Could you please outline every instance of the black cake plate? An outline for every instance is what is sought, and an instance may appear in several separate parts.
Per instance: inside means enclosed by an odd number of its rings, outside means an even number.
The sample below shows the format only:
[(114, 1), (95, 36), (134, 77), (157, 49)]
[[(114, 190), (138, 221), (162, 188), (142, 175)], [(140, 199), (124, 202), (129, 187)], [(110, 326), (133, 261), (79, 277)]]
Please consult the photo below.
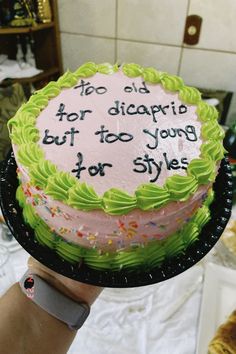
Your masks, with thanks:
[(198, 240), (186, 250), (185, 254), (178, 256), (166, 261), (160, 266), (147, 271), (144, 267), (131, 271), (124, 270), (118, 271), (101, 271), (95, 270), (83, 264), (77, 264), (73, 265), (61, 258), (50, 249), (41, 245), (35, 238), (33, 229), (25, 224), (22, 214), (22, 210), (19, 205), (15, 196), (18, 185), (18, 180), (16, 176), (16, 164), (13, 152), (10, 152), (5, 161), (0, 164), (0, 203), (5, 220), (10, 230), (16, 239), (25, 250), (36, 259), (53, 270), (69, 278), (86, 283), (104, 287), (124, 288), (142, 286), (157, 283), (166, 280), (179, 274), (191, 267), (203, 258), (211, 249), (219, 239), (231, 215), (232, 201), (232, 179), (231, 170), (227, 157), (222, 160), (218, 175), (214, 184), (215, 197), (214, 201), (210, 207), (211, 215), (210, 221), (204, 226)]

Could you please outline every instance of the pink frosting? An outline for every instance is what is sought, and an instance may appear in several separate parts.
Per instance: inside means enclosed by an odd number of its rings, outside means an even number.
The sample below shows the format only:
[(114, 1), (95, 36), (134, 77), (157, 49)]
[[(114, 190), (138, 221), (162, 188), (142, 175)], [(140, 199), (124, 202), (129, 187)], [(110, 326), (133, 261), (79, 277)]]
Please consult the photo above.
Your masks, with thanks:
[(128, 249), (133, 246), (145, 245), (152, 240), (159, 240), (164, 239), (182, 227), (194, 214), (202, 204), (205, 197), (210, 186), (201, 186), (193, 196), (187, 202), (172, 202), (159, 210), (144, 212), (137, 209), (126, 215), (116, 216), (112, 216), (100, 211), (94, 211), (86, 212), (75, 209), (66, 205), (59, 201), (55, 201), (41, 190), (30, 185), (29, 179), (26, 172), (20, 168), (20, 175), (24, 192), (27, 198), (27, 203), (31, 204), (35, 209), (39, 217), (43, 219), (52, 230), (66, 240), (85, 247), (94, 247), (100, 250), (110, 251), (114, 251), (118, 249)]
[[(51, 100), (48, 105), (40, 114), (37, 120), (37, 127), (40, 132), (40, 145), (45, 153), (45, 157), (56, 165), (60, 171), (71, 172), (75, 177), (76, 173), (70, 171), (77, 168), (78, 158), (78, 152), (83, 153), (83, 165), (86, 169), (81, 171), (79, 180), (93, 186), (96, 192), (100, 194), (111, 188), (119, 188), (132, 194), (139, 185), (154, 179), (159, 175), (155, 182), (159, 185), (163, 185), (167, 177), (177, 173), (183, 175), (187, 172), (180, 167), (187, 167), (180, 160), (184, 158), (189, 162), (194, 158), (199, 157), (201, 143), (200, 132), (201, 124), (198, 120), (196, 113), (196, 106), (190, 105), (182, 106), (182, 110), (188, 112), (180, 114), (178, 107), (182, 104), (177, 94), (167, 92), (159, 85), (144, 85), (141, 78), (129, 78), (120, 71), (112, 75), (97, 74), (83, 81), (89, 85), (84, 86), (84, 90), (93, 91), (88, 86), (96, 88), (99, 93), (93, 92), (87, 95), (81, 95), (82, 89), (69, 88), (64, 90), (55, 98)], [(126, 108), (132, 103), (136, 108), (141, 105), (146, 105), (149, 113), (134, 115), (122, 114), (122, 109), (118, 115), (110, 115), (108, 112), (110, 108), (115, 106), (115, 101), (124, 102)], [(101, 134), (95, 135), (95, 131), (100, 131), (102, 124), (108, 132), (104, 134), (115, 134), (128, 133), (122, 138), (127, 139), (132, 135), (133, 139), (127, 142), (116, 141), (112, 143), (100, 142)], [(193, 126), (195, 130), (197, 141), (188, 141), (185, 134), (182, 130), (181, 136), (165, 138), (167, 128), (174, 135), (174, 131), (169, 128), (186, 130), (186, 126)], [(42, 143), (47, 128), (49, 130), (48, 135), (58, 137), (61, 142), (64, 135), (67, 140), (61, 145)], [(104, 167), (104, 177), (99, 174), (92, 176), (89, 172), (89, 167), (97, 165), (100, 163), (113, 165)], [(156, 162), (151, 164), (151, 172), (147, 163), (135, 165), (134, 161), (142, 163), (145, 153)], [(180, 169), (166, 169), (169, 162), (176, 158), (179, 162)], [(80, 133), (74, 133), (74, 146), (70, 146), (71, 140), (71, 134), (63, 134), (70, 131), (72, 127)], [(158, 136), (158, 146), (154, 149), (150, 149), (155, 146), (156, 139), (149, 134), (142, 131), (146, 129), (151, 133)], [(61, 104), (65, 105), (63, 112), (69, 115), (56, 116)], [(150, 113), (160, 105), (166, 114), (160, 112)], [(93, 111), (86, 113), (81, 121), (81, 110)], [(144, 170), (145, 166), (147, 170), (143, 173), (138, 173), (133, 170)], [(195, 136), (189, 132), (188, 137), (193, 140)], [(147, 90), (151, 93), (143, 93), (137, 92), (141, 87), (141, 92)], [(108, 89), (104, 94), (101, 87)], [(73, 121), (68, 121), (76, 118), (75, 112), (79, 117)], [(135, 108), (129, 109), (132, 113)]]

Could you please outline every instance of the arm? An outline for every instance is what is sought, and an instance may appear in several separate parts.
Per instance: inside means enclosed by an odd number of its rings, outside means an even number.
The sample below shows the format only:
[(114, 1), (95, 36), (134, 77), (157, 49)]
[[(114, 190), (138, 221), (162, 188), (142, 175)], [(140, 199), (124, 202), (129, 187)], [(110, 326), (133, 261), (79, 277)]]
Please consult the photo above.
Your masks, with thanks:
[[(67, 325), (52, 316), (39, 307), (23, 294), (18, 283), (15, 283), (0, 299), (0, 348), (4, 348), (4, 354), (37, 354), (46, 353), (65, 354), (69, 348), (77, 332), (69, 329)], [(75, 300), (85, 302), (90, 305), (93, 303), (102, 290), (101, 288), (77, 282), (56, 273), (50, 270), (30, 257), (29, 263), (29, 267), (33, 274), (37, 274), (59, 290), (61, 292)]]

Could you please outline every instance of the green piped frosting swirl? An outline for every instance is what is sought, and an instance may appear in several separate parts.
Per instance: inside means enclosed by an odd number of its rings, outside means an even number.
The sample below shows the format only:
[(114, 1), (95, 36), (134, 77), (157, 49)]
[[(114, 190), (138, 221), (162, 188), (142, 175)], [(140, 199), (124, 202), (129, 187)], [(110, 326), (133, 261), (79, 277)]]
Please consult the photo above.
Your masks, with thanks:
[(45, 190), (45, 192), (56, 200), (65, 201), (68, 199), (68, 193), (70, 189), (71, 188), (76, 185), (77, 179), (73, 176), (68, 173), (64, 172), (59, 172), (54, 175), (48, 178), (47, 186)]
[(112, 65), (108, 63), (102, 63), (104, 64), (99, 64), (97, 67), (97, 71), (102, 74), (106, 74), (108, 75), (113, 74), (119, 70), (118, 64)]
[(73, 86), (77, 83), (78, 80), (76, 75), (68, 70), (68, 71), (64, 72), (66, 73), (58, 79), (57, 82), (60, 88), (69, 88)]
[(12, 142), (20, 146), (28, 143), (36, 143), (39, 139), (39, 132), (37, 128), (33, 125), (27, 124), (23, 126), (20, 126), (14, 125), (12, 128), (10, 135)]
[(182, 253), (183, 254), (186, 248), (183, 240), (178, 233), (176, 233), (162, 242), (165, 250), (166, 257), (169, 258), (176, 256)]
[(29, 173), (31, 181), (32, 184), (37, 186), (42, 189), (46, 189), (48, 181), (48, 177), (53, 175), (57, 173), (58, 172), (56, 166), (49, 161), (47, 160), (42, 159), (37, 163), (32, 165), (30, 169), (30, 173)]
[(216, 120), (214, 121), (207, 121), (207, 122), (203, 124), (201, 132), (202, 136), (205, 140), (220, 140), (222, 141), (225, 135), (223, 128), (219, 126), (218, 122)]
[(211, 188), (208, 193), (207, 197), (204, 203), (205, 206), (208, 207), (210, 206), (214, 199), (214, 192)]
[(149, 68), (144, 68), (143, 72), (142, 73), (143, 78), (147, 83), (156, 84), (161, 82), (162, 73), (151, 67), (147, 67)]
[(74, 263), (79, 263), (83, 258), (86, 254), (86, 252), (85, 248), (79, 247), (74, 247), (74, 245), (69, 243), (64, 242), (59, 236), (58, 239), (55, 245), (54, 246), (55, 252), (63, 259), (64, 259), (73, 264)]
[(127, 213), (135, 208), (146, 210), (158, 209), (170, 201), (187, 200), (196, 190), (201, 183), (207, 183), (213, 181), (216, 169), (215, 164), (222, 158), (225, 151), (222, 145), (224, 134), (223, 130), (217, 123), (218, 114), (215, 108), (202, 101), (200, 92), (194, 88), (185, 86), (181, 78), (162, 72), (150, 67), (145, 67), (132, 63), (123, 65), (121, 69), (125, 75), (131, 78), (141, 76), (148, 84), (159, 84), (166, 90), (172, 92), (178, 92), (180, 99), (185, 103), (196, 105), (196, 112), (199, 118), (203, 123), (201, 131), (203, 142), (201, 149), (200, 160), (204, 160), (207, 168), (207, 173), (202, 173), (203, 167), (191, 163), (186, 172), (187, 176), (169, 177), (162, 189), (148, 183), (137, 188), (132, 196), (121, 190), (109, 190), (102, 196), (98, 196), (92, 187), (85, 185), (74, 179), (73, 185), (57, 170), (56, 166), (50, 163), (46, 163), (41, 149), (38, 144), (39, 134), (35, 126), (36, 119), (40, 112), (47, 104), (48, 100), (58, 95), (62, 89), (72, 87), (82, 78), (93, 76), (98, 72), (102, 74), (107, 75), (117, 72), (119, 66), (107, 63), (97, 64), (90, 61), (81, 66), (73, 73), (68, 71), (56, 82), (51, 82), (45, 87), (34, 94), (28, 103), (22, 105), (14, 117), (9, 121), (8, 125), (13, 143), (18, 145), (18, 160), (28, 168), (32, 183), (46, 190), (52, 197), (76, 208), (88, 211), (94, 209), (101, 209), (105, 212), (116, 215), (121, 215)]
[(196, 112), (200, 120), (203, 122), (214, 120), (217, 120), (219, 114), (216, 108), (213, 106), (208, 105), (206, 102), (202, 101), (199, 104), (198, 102), (197, 110)]
[(69, 195), (68, 202), (69, 205), (79, 209), (87, 211), (89, 210), (98, 209), (102, 208), (102, 198), (99, 197), (94, 190), (93, 187), (89, 186), (85, 183), (79, 183), (77, 184), (72, 186), (69, 190), (68, 195)]
[(179, 93), (179, 98), (184, 102), (188, 104), (192, 104), (194, 105), (198, 104), (201, 100), (201, 93), (196, 89), (197, 88), (184, 86), (180, 88)]
[[(130, 270), (137, 268), (139, 266), (143, 266), (144, 261), (143, 258), (140, 253), (142, 253), (137, 251), (137, 253), (136, 253), (132, 251), (123, 252), (119, 252), (115, 260), (115, 262), (114, 266), (115, 270), (129, 269)], [(99, 265), (97, 265), (97, 269), (99, 269)], [(93, 264), (90, 265), (93, 267)], [(107, 264), (106, 267), (105, 269), (107, 269)], [(111, 265), (112, 267), (112, 262)]]
[(35, 229), (37, 225), (40, 221), (38, 216), (36, 214), (33, 208), (30, 204), (26, 204), (24, 207), (23, 212), (23, 216), (25, 221), (34, 229)]
[(142, 75), (143, 71), (143, 69), (140, 65), (132, 63), (130, 64), (124, 64), (122, 68), (124, 74), (127, 76), (132, 78), (137, 77), (141, 75)]
[(117, 265), (114, 262), (114, 257), (113, 255), (109, 253), (99, 254), (99, 252), (95, 250), (91, 252), (87, 252), (85, 257), (86, 259), (86, 264), (92, 268), (99, 270), (113, 269), (117, 269)]
[(41, 220), (40, 219), (34, 229), (35, 235), (36, 240), (41, 244), (46, 246), (49, 248), (53, 249), (55, 245), (55, 239), (54, 241), (55, 235), (49, 228), (46, 223)]
[(16, 192), (16, 198), (18, 201), (21, 208), (23, 209), (26, 204), (26, 198), (23, 191), (21, 184), (20, 184), (17, 189)]
[(104, 193), (103, 200), (104, 207), (104, 211), (112, 215), (117, 215), (126, 214), (132, 210), (136, 207), (136, 198), (129, 195), (129, 194), (114, 188), (113, 188)]
[(183, 242), (186, 244), (191, 245), (196, 241), (198, 240), (199, 233), (201, 229), (195, 221), (195, 217), (192, 221), (186, 224), (182, 231)]
[(41, 93), (37, 93), (37, 92), (33, 94), (30, 99), (29, 102), (32, 103), (41, 110), (47, 106), (48, 104), (48, 97), (45, 95)]
[(193, 159), (188, 166), (188, 168), (189, 174), (195, 177), (199, 184), (207, 184), (214, 181), (216, 173), (215, 170), (215, 165), (213, 161), (212, 160), (202, 159)]
[(161, 79), (161, 83), (164, 88), (165, 89), (171, 91), (178, 91), (184, 86), (184, 82), (183, 81), (180, 77), (166, 74), (167, 75), (163, 75), (163, 77)]
[(155, 208), (159, 208), (165, 205), (170, 199), (170, 194), (167, 189), (158, 186), (153, 184), (146, 184), (139, 186), (139, 187), (136, 192), (137, 201), (137, 205), (140, 209), (145, 210), (150, 210)]
[(43, 151), (40, 147), (33, 143), (28, 143), (20, 145), (18, 152), (18, 161), (24, 165), (25, 166), (30, 167), (33, 165), (31, 164), (39, 163), (39, 161), (43, 159), (44, 155)]
[(141, 248), (140, 252), (144, 253), (144, 258), (145, 262), (144, 266), (149, 268), (150, 269), (154, 268), (152, 267), (157, 267), (163, 263), (163, 262), (166, 258), (166, 254), (165, 249), (161, 241), (151, 241), (148, 245), (143, 248)]
[(176, 174), (166, 180), (165, 186), (166, 186), (170, 194), (170, 200), (177, 201), (186, 201), (192, 194), (196, 192), (198, 185), (196, 178), (192, 176), (181, 176)]
[(194, 218), (196, 224), (198, 225), (199, 229), (200, 230), (210, 219), (210, 212), (208, 208), (205, 203), (197, 212)]
[(17, 114), (20, 113), (21, 113), (25, 112), (30, 113), (35, 116), (38, 116), (40, 112), (40, 108), (33, 103), (32, 102), (28, 102), (24, 104), (23, 104), (19, 110), (18, 109)]
[(98, 66), (93, 62), (88, 62), (84, 64), (77, 69), (74, 74), (78, 77), (84, 78), (92, 76), (96, 74)]
[(161, 265), (164, 260), (184, 253), (189, 246), (199, 239), (199, 234), (202, 228), (210, 220), (209, 202), (212, 201), (213, 194), (211, 189), (207, 198), (203, 205), (195, 214), (191, 219), (191, 221), (185, 224), (182, 229), (170, 236), (164, 240), (156, 240), (150, 241), (146, 246), (137, 246), (128, 250), (122, 250), (111, 253), (107, 252), (103, 253), (95, 249), (89, 249), (66, 241), (54, 232), (50, 230), (47, 224), (38, 217), (34, 209), (27, 202), (21, 186), (19, 186), (16, 194), (20, 204), (23, 208), (23, 213), (25, 220), (35, 231), (35, 236), (39, 243), (52, 249), (62, 258), (73, 264), (82, 262), (94, 269), (101, 270), (119, 270), (124, 269), (131, 270), (140, 267), (145, 267), (145, 269), (150, 269)]
[(61, 92), (59, 84), (57, 82), (51, 81), (45, 87), (39, 91), (41, 93), (50, 99), (56, 97)]
[(35, 125), (36, 119), (35, 115), (29, 112), (21, 112), (23, 113), (15, 114), (17, 115), (8, 122), (8, 127), (11, 133), (14, 127), (19, 127), (21, 128), (25, 126), (25, 125), (29, 125), (31, 126)]
[(210, 140), (202, 144), (200, 150), (201, 150), (201, 154), (207, 158), (213, 161), (217, 161), (221, 160), (226, 152), (221, 142), (219, 141)]

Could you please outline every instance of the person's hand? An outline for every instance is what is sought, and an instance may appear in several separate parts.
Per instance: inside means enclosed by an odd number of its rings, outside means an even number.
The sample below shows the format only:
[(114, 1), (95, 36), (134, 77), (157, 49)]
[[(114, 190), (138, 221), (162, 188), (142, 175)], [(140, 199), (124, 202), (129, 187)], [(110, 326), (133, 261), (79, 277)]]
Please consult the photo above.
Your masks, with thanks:
[(31, 272), (38, 275), (61, 292), (76, 301), (84, 302), (91, 306), (91, 305), (96, 299), (99, 295), (102, 292), (103, 288), (79, 282), (66, 277), (55, 272), (42, 264), (35, 259), (30, 257), (28, 261), (28, 267)]
[[(4, 353), (9, 354), (15, 353), (24, 354), (31, 354), (52, 353), (63, 354), (67, 353), (77, 333), (77, 330), (71, 330), (67, 324), (49, 313), (28, 298), (21, 289), (19, 282), (15, 282), (7, 291), (4, 295), (0, 297), (0, 349), (4, 348)], [(90, 306), (95, 300), (101, 292), (102, 288), (77, 282), (59, 274), (51, 270), (30, 256), (28, 263), (29, 271), (32, 275), (36, 274), (62, 293), (75, 301), (85, 303)]]

